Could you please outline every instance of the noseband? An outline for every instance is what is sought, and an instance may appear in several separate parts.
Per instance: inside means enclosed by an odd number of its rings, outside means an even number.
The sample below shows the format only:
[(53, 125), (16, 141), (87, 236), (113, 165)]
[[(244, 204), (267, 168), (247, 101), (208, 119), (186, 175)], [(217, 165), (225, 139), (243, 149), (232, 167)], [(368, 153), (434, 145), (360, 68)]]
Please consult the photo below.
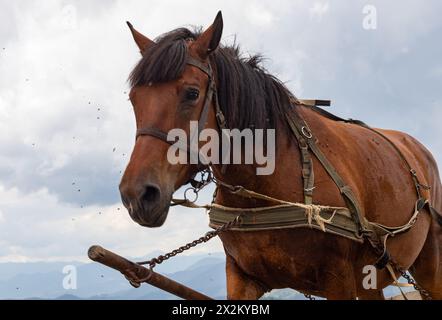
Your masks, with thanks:
[[(214, 81), (212, 69), (209, 62), (207, 65), (193, 58), (188, 57), (187, 64), (198, 68), (208, 76), (208, 85), (203, 107), (198, 122), (198, 136), (207, 124), (208, 117), (210, 109), (210, 105), (213, 99), (215, 105), (216, 117), (219, 128), (221, 130), (226, 128), (226, 124), (225, 117), (219, 105), (215, 81)], [(144, 136), (149, 136), (154, 137), (168, 144), (173, 145), (180, 149), (184, 150), (189, 153), (193, 151), (190, 148), (190, 144), (182, 145), (175, 141), (169, 141), (167, 133), (155, 127), (145, 127), (137, 130), (136, 137), (137, 138)]]

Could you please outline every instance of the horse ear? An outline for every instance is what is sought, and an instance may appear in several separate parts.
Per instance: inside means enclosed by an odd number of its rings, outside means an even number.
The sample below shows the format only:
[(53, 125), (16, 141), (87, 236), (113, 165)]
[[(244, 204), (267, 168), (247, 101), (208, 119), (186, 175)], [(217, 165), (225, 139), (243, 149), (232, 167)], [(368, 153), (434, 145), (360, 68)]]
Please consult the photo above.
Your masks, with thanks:
[(194, 44), (196, 52), (202, 60), (206, 60), (211, 53), (216, 50), (219, 45), (221, 38), (223, 30), (223, 20), (221, 11), (219, 11), (212, 25), (205, 31), (201, 35), (195, 42)]
[(130, 29), (134, 39), (136, 43), (140, 50), (141, 54), (144, 54), (145, 50), (156, 43), (154, 42), (136, 30), (130, 22), (127, 22), (127, 24)]

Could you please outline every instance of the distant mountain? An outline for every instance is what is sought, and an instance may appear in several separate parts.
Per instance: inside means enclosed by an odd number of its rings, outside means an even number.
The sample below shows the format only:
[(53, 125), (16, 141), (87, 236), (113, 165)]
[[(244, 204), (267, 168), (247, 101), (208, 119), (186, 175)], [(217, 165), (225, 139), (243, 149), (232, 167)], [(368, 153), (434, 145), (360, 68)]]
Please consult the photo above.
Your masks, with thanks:
[[(226, 295), (225, 266), (224, 258), (222, 259), (213, 257), (200, 260), (187, 268), (186, 270), (166, 275), (170, 278), (194, 289), (217, 299), (225, 299)], [(116, 299), (127, 300), (152, 300), (159, 299), (161, 300), (176, 299), (176, 297), (172, 295), (151, 286), (145, 284), (138, 289), (128, 289), (109, 294), (104, 294), (90, 297), (90, 299), (99, 300), (112, 300)]]
[[(82, 264), (78, 262), (33, 262), (31, 263), (0, 263), (0, 281), (3, 281), (9, 279), (18, 274), (31, 274), (53, 272), (61, 272), (61, 271), (65, 265), (73, 265), (78, 266)], [(0, 293), (1, 296), (1, 290)]]
[(69, 301), (78, 300), (82, 300), (82, 299), (74, 295), (67, 294), (56, 298), (55, 300), (65, 300)]
[[(129, 300), (176, 299), (176, 297), (163, 291), (146, 284), (137, 289), (133, 288), (120, 273), (96, 263), (62, 262), (46, 263), (6, 263), (0, 264), (0, 299), (45, 299), (68, 300), (90, 299), (95, 300)], [(201, 255), (178, 256), (157, 267), (156, 271), (166, 275), (170, 278), (216, 299), (226, 299), (225, 258), (223, 252), (209, 255)], [(262, 299), (273, 300), (305, 300), (304, 296), (296, 291), (288, 289), (275, 290), (265, 295)], [(66, 275), (62, 273), (63, 267), (67, 265), (73, 265), (77, 267), (77, 282), (78, 286), (76, 290), (63, 290), (63, 279)], [(388, 287), (383, 291), (387, 297), (395, 296), (399, 294), (398, 288)], [(141, 261), (145, 259), (131, 259), (135, 261)], [(150, 257), (158, 255), (153, 253)]]
[[(170, 299), (174, 297), (158, 289), (148, 285), (144, 285), (138, 289), (133, 288), (121, 274), (97, 263), (75, 263), (55, 262), (51, 263), (0, 263), (0, 299), (60, 299), (65, 300), (78, 299)], [(157, 267), (156, 271), (167, 275), (171, 278), (203, 291), (207, 290), (206, 294), (220, 297), (225, 294), (225, 277), (224, 264), (225, 259), (223, 253), (200, 255), (178, 256)], [(66, 275), (62, 273), (63, 267), (67, 265), (73, 265), (77, 267), (77, 290), (64, 290), (63, 285), (63, 279)], [(131, 259), (135, 261), (146, 260), (146, 256), (141, 259)], [(151, 258), (159, 253), (149, 255)]]

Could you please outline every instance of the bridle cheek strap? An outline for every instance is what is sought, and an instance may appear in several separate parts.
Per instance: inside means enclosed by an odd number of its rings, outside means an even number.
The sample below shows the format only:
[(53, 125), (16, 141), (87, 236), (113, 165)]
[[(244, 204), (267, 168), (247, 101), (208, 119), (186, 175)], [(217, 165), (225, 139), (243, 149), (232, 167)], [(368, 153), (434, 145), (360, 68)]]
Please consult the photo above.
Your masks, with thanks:
[[(220, 130), (222, 130), (226, 128), (225, 118), (219, 105), (217, 95), (215, 83), (213, 77), (213, 73), (210, 64), (205, 64), (193, 58), (189, 57), (187, 61), (187, 64), (198, 68), (208, 76), (208, 85), (203, 107), (198, 122), (198, 136), (205, 127), (206, 127), (212, 99), (214, 99), (216, 119)], [(137, 130), (136, 139), (143, 136), (150, 136), (158, 139), (166, 143), (174, 146), (191, 154), (195, 152), (200, 156), (199, 152), (192, 149), (189, 143), (185, 144), (180, 144), (179, 141), (169, 141), (167, 133), (155, 127), (145, 127)], [(223, 167), (223, 171), (225, 171), (224, 166)]]
[(189, 143), (183, 143), (179, 140), (173, 141), (168, 139), (168, 134), (165, 132), (153, 127), (147, 127), (137, 130), (137, 138), (143, 136), (150, 136), (158, 139), (185, 152), (189, 154), (194, 154), (197, 159), (199, 159), (198, 156), (200, 156), (198, 150), (193, 150), (190, 145)]

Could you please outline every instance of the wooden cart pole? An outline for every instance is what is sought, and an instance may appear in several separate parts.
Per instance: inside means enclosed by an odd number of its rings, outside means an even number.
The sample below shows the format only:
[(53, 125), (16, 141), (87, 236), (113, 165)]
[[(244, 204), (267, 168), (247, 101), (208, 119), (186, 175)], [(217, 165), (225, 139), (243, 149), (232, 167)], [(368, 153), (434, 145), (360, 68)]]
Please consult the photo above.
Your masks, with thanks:
[(127, 279), (131, 280), (131, 283), (135, 285), (142, 282), (149, 284), (186, 300), (213, 300), (213, 299), (203, 294), (181, 284), (155, 272), (145, 267), (128, 260), (114, 253), (99, 246), (92, 246), (88, 251), (88, 255), (90, 259), (121, 272)]

